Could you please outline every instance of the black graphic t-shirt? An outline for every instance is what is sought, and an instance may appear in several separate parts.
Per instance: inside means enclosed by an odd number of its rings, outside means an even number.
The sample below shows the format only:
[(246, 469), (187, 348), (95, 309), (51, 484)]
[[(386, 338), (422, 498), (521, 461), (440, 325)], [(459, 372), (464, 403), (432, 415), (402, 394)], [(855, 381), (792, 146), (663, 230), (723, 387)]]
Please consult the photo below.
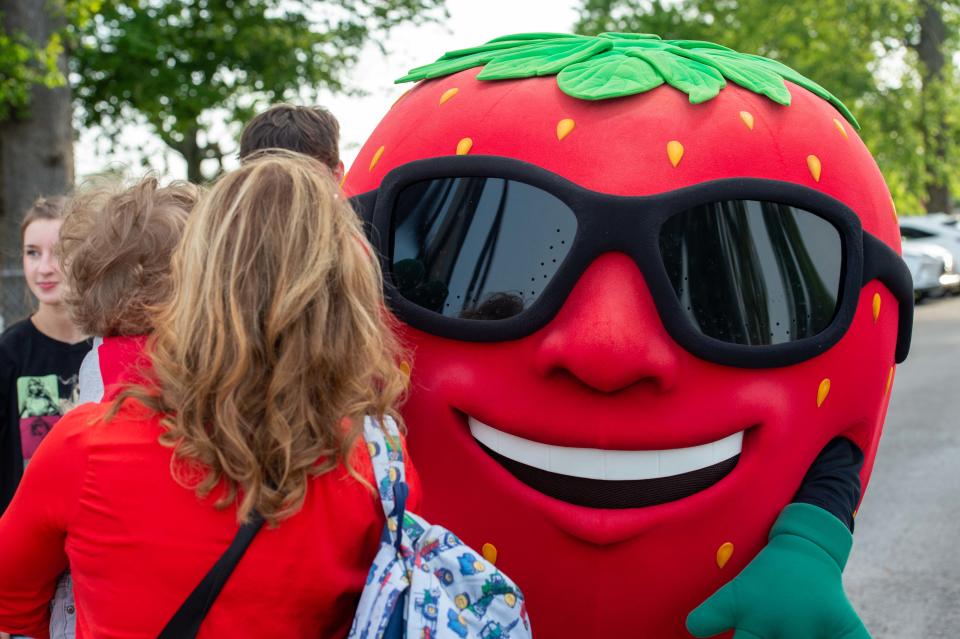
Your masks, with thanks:
[(30, 319), (12, 325), (0, 337), (0, 515), (4, 511), (12, 498), (24, 469), (40, 442), (53, 426), (76, 402), (78, 372), (84, 356), (91, 348), (90, 340), (71, 345), (46, 336), (37, 329)]

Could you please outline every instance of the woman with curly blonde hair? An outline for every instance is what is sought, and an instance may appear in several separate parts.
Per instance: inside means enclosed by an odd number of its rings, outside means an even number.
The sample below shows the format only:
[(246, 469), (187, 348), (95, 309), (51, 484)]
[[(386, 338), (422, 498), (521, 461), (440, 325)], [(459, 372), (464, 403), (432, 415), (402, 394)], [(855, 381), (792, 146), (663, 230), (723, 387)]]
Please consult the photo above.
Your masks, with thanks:
[[(322, 164), (294, 153), (278, 152), (253, 160), (219, 180), (191, 214), (173, 259), (171, 299), (158, 312), (147, 348), (152, 365), (151, 384), (126, 388), (112, 402), (84, 405), (63, 419), (33, 461), (6, 516), (0, 522), (0, 629), (27, 634), (45, 634), (46, 608), (57, 575), (69, 564), (73, 572), (78, 614), (78, 636), (156, 636), (229, 545), (240, 523), (262, 516), (269, 524), (256, 536), (203, 622), (200, 637), (345, 637), (385, 522), (365, 445), (360, 445), (364, 416), (399, 420), (396, 410), (407, 380), (399, 365), (402, 356), (383, 309), (380, 272), (359, 221)], [(35, 506), (53, 483), (70, 486)], [(410, 468), (412, 509), (419, 499), (419, 486)]]

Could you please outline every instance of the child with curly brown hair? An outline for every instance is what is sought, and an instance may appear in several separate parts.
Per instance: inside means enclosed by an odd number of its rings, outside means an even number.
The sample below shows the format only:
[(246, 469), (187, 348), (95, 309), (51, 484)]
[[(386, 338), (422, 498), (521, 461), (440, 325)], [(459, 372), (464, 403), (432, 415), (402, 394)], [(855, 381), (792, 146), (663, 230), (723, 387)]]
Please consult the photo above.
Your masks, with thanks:
[(115, 186), (98, 186), (81, 192), (71, 200), (60, 234), (60, 254), (68, 284), (65, 300), (70, 315), (81, 330), (97, 337), (95, 347), (84, 361), (80, 373), (80, 403), (101, 400), (106, 386), (120, 382), (137, 372), (128, 365), (135, 363), (151, 330), (150, 309), (161, 303), (169, 294), (171, 255), (181, 236), (188, 214), (199, 198), (200, 188), (185, 182), (177, 182), (161, 187), (156, 177), (148, 177), (122, 191)]
[[(69, 202), (60, 232), (58, 248), (67, 286), (63, 296), (69, 315), (82, 333), (96, 336), (94, 347), (84, 359), (79, 372), (79, 403), (95, 402), (111, 395), (124, 382), (138, 382), (141, 378), (139, 371), (147, 359), (141, 358), (147, 335), (152, 331), (151, 311), (170, 294), (171, 256), (180, 239), (189, 213), (199, 199), (200, 189), (186, 182), (174, 182), (162, 188), (156, 178), (148, 177), (128, 188), (101, 184), (82, 191)], [(51, 608), (50, 639), (72, 639), (75, 635), (76, 620), (71, 577), (67, 572), (59, 581)]]

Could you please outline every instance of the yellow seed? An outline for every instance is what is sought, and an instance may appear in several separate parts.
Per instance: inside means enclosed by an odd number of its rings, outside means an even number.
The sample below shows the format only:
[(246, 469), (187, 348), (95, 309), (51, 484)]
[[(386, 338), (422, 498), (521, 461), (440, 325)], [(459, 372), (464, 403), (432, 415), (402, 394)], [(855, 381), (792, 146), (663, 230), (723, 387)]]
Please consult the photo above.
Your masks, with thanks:
[(754, 126), (754, 116), (750, 112), (746, 111), (740, 111), (739, 114), (741, 119), (748, 129), (753, 130)]
[(558, 121), (556, 128), (556, 133), (558, 140), (563, 140), (575, 127), (575, 120), (568, 118)]
[(873, 318), (875, 323), (877, 322), (879, 317), (881, 306), (881, 298), (879, 293), (875, 293), (872, 300)]
[(898, 216), (895, 203), (892, 196), (890, 198), (890, 202), (892, 209), (893, 213), (893, 217), (896, 224), (899, 224)]
[(836, 118), (834, 118), (833, 121), (835, 125), (844, 138), (848, 138), (848, 134), (843, 124)]
[(498, 556), (498, 551), (496, 547), (491, 543), (484, 543), (481, 550), (483, 556), (486, 560), (492, 564), (496, 563)]
[(817, 156), (813, 155), (807, 155), (807, 161), (808, 169), (816, 182), (820, 182), (821, 171), (822, 169), (821, 162)]
[(719, 568), (724, 568), (734, 552), (734, 545), (730, 542), (724, 542), (718, 549), (716, 553), (716, 561)]
[(441, 96), (439, 102), (440, 106), (446, 102), (452, 98), (458, 93), (459, 89), (457, 88), (451, 88), (444, 92)]
[(411, 364), (407, 361), (402, 361), (399, 366), (400, 370), (405, 376), (409, 378), (411, 373)]
[(894, 375), (894, 366), (891, 366), (889, 371), (885, 389), (885, 394), (889, 393), (891, 388)]
[(345, 183), (347, 176), (347, 175), (345, 172), (339, 183), (339, 186), (342, 188)]
[(473, 143), (471, 138), (462, 138), (458, 143), (456, 149), (456, 155), (464, 155), (468, 154), (472, 147)]
[(831, 382), (829, 378), (824, 378), (821, 382), (818, 389), (817, 398), (817, 405), (818, 407), (822, 406), (830, 391)]
[(386, 147), (382, 146), (378, 148), (370, 162), (368, 171), (372, 171), (376, 165), (379, 161), (384, 152), (385, 148)]
[(667, 153), (672, 166), (677, 167), (683, 156), (684, 152), (684, 146), (678, 141), (672, 140), (667, 143)]

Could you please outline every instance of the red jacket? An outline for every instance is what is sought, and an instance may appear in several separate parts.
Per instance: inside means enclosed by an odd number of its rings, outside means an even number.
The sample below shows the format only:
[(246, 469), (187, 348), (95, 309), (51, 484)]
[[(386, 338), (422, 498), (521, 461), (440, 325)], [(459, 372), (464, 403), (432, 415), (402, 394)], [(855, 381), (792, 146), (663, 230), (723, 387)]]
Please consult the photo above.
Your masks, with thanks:
[[(232, 540), (237, 528), (234, 509), (218, 510), (173, 480), (170, 470), (172, 450), (157, 443), (162, 430), (158, 416), (133, 400), (127, 400), (115, 418), (103, 421), (112, 403), (84, 405), (67, 414), (44, 440), (27, 469), (15, 498), (0, 521), (0, 630), (43, 638), (48, 636), (49, 606), (58, 576), (70, 565), (75, 589), (78, 637), (155, 637)], [(303, 509), (273, 529), (265, 525), (239, 563), (201, 628), (200, 637), (346, 637), (384, 522), (379, 498), (341, 468), (310, 480)], [(358, 445), (351, 460), (360, 475), (373, 482), (372, 468), (364, 446)], [(421, 492), (415, 473), (408, 467), (412, 511), (418, 507)]]

